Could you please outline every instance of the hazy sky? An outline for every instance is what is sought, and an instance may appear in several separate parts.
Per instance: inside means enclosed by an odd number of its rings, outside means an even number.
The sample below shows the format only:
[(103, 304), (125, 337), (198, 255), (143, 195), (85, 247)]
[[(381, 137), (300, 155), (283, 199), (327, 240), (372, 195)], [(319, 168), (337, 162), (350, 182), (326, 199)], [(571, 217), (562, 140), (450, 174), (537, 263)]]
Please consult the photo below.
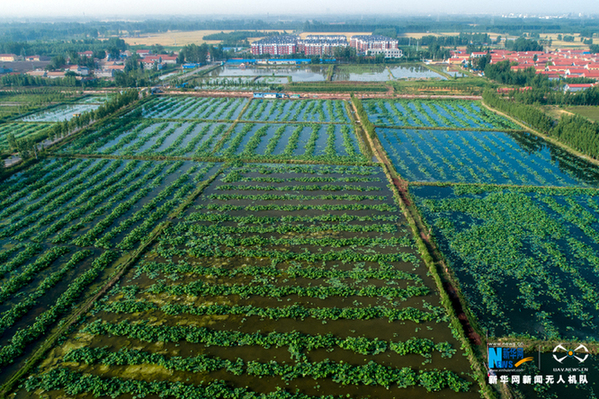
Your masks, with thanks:
[(223, 14), (240, 15), (293, 14), (315, 15), (320, 14), (358, 14), (363, 13), (384, 15), (401, 14), (446, 13), (451, 14), (500, 13), (576, 13), (599, 14), (599, 2), (595, 0), (573, 0), (569, 1), (557, 0), (432, 0), (413, 1), (399, 0), (293, 0), (194, 0), (95, 0), (91, 1), (71, 0), (0, 0), (0, 17), (81, 16), (92, 17), (97, 16), (166, 15), (192, 15)]

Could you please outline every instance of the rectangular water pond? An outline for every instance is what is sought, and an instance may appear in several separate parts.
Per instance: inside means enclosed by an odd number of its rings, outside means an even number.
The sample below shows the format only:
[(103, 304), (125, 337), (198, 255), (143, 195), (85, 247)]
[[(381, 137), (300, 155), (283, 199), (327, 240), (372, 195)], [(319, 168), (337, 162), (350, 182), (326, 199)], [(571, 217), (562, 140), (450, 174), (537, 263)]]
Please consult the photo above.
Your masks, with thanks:
[(30, 122), (58, 122), (67, 121), (79, 114), (86, 112), (92, 111), (100, 107), (100, 104), (84, 103), (86, 104), (78, 104), (60, 105), (22, 118), (21, 121)]

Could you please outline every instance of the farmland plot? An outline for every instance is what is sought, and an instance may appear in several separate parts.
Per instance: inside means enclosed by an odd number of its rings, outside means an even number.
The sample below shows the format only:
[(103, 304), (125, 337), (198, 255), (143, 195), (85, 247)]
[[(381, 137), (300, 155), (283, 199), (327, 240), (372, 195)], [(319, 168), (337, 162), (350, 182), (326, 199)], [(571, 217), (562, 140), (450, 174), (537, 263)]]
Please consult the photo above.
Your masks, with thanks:
[(238, 117), (248, 100), (244, 98), (220, 98), (198, 97), (176, 97), (161, 97), (152, 99), (150, 102), (143, 105), (143, 117), (148, 118), (171, 119), (193, 119), (216, 120), (234, 120)]
[(571, 155), (565, 151), (529, 133), (523, 132), (452, 131), (434, 130), (387, 129), (378, 128), (377, 131), (379, 139), (398, 173), (407, 180), (417, 182), (489, 183), (498, 184), (550, 186), (599, 186), (599, 168), (585, 161)]
[(216, 171), (218, 165), (186, 162), (170, 162), (68, 159), (43, 160), (21, 174), (14, 175), (0, 185), (0, 365), (3, 367), (19, 358), (29, 344), (42, 336), (64, 314), (70, 312), (71, 307), (94, 281), (125, 251), (133, 249), (193, 191), (197, 185)]
[(438, 187), (412, 186), (411, 191), (445, 256), (454, 271), (462, 289), (481, 326), (488, 330), (491, 336), (521, 335), (544, 339), (573, 339), (598, 340), (596, 321), (599, 286), (599, 218), (599, 193), (593, 190), (526, 188), (519, 189), (485, 188), (470, 186)]
[(202, 164), (181, 161), (173, 162), (106, 160), (59, 159), (52, 162), (47, 161), (30, 170), (16, 180), (9, 180), (0, 186), (1, 207), (0, 216), (0, 244), (12, 244), (23, 241), (62, 243), (69, 243), (84, 247), (117, 248), (128, 249), (141, 239), (140, 232), (149, 232), (160, 219), (177, 206), (198, 181), (214, 170), (214, 164)]
[(255, 164), (232, 168), (218, 178), (158, 240), (157, 244), (96, 307), (93, 313), (63, 345), (55, 349), (37, 375), (28, 380), (25, 388), (30, 395), (85, 393), (104, 396), (156, 394), (183, 397), (245, 397), (323, 398), (327, 395), (355, 397), (420, 397), (435, 390), (445, 397), (476, 397), (468, 372), (470, 367), (448, 325), (445, 309), (441, 307), (431, 278), (414, 248), (411, 232), (397, 208), (380, 167), (294, 166)]
[(437, 100), (366, 100), (362, 102), (371, 122), (378, 126), (395, 126), (466, 128), (477, 129), (522, 129), (509, 120), (494, 113), (482, 106), (480, 102), (453, 100), (449, 101)]
[(290, 122), (323, 122), (346, 123), (350, 122), (345, 106), (345, 102), (340, 100), (253, 100), (248, 108), (240, 118), (245, 121), (267, 121)]
[(240, 157), (246, 159), (293, 159), (320, 160), (330, 162), (340, 161), (345, 162), (368, 162), (367, 158), (361, 154), (356, 135), (351, 125), (296, 124), (239, 123), (231, 133), (217, 152), (216, 156), (233, 157)]

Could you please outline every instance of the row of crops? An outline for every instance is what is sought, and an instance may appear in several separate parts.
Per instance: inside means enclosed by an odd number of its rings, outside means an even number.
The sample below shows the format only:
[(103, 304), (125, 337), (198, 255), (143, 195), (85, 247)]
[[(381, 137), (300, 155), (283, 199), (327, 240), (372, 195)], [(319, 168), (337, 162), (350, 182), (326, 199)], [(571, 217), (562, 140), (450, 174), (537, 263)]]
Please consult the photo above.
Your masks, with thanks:
[(375, 99), (362, 101), (371, 122), (378, 126), (429, 127), (463, 128), (480, 129), (521, 129), (515, 123), (490, 111), (479, 102), (454, 100), (396, 100)]
[(291, 122), (322, 122), (345, 123), (349, 123), (349, 118), (346, 107), (346, 102), (339, 100), (294, 100), (282, 101), (254, 100), (243, 114), (240, 119), (251, 121), (268, 121)]
[(196, 90), (236, 91), (269, 91), (273, 85), (284, 83), (288, 83), (288, 79), (285, 77), (241, 77), (237, 78), (215, 78), (197, 79), (193, 81)]
[(4, 151), (9, 149), (8, 137), (11, 133), (17, 140), (25, 139), (43, 132), (48, 127), (52, 125), (45, 123), (33, 123), (11, 122), (6, 122), (4, 123), (0, 123), (0, 150)]
[(156, 244), (102, 300), (97, 302), (92, 313), (63, 344), (52, 351), (48, 362), (22, 387), (32, 395), (55, 391), (73, 394), (196, 397), (298, 398), (353, 397), (418, 397), (437, 390), (445, 396), (477, 396), (468, 373), (470, 367), (459, 342), (452, 334), (447, 315), (435, 292), (435, 285), (416, 250), (411, 233), (387, 185), (386, 176), (379, 167), (247, 164), (226, 168), (157, 239)]
[(203, 97), (155, 97), (143, 105), (142, 113), (144, 117), (149, 118), (172, 119), (195, 119), (218, 120), (234, 120), (238, 118), (240, 113), (247, 104), (248, 100), (244, 98), (231, 98), (221, 97), (217, 98)]

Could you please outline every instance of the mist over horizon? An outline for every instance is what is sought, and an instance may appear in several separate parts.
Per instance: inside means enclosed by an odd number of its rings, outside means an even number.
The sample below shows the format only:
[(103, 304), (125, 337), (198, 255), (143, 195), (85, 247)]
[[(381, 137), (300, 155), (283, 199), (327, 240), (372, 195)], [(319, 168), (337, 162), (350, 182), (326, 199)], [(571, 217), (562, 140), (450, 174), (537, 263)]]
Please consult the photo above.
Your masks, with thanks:
[(269, 18), (274, 17), (333, 18), (341, 16), (355, 18), (429, 16), (436, 18), (446, 16), (473, 15), (493, 15), (526, 14), (532, 18), (548, 16), (558, 17), (569, 16), (586, 16), (599, 14), (599, 7), (595, 1), (585, 0), (570, 2), (533, 0), (526, 2), (507, 0), (500, 3), (494, 3), (465, 0), (458, 3), (441, 0), (431, 0), (415, 3), (400, 3), (389, 0), (379, 0), (374, 3), (369, 3), (366, 11), (362, 3), (355, 2), (349, 3), (338, 0), (327, 0), (323, 1), (307, 0), (300, 2), (276, 2), (269, 0), (257, 0), (250, 3), (240, 0), (227, 0), (216, 2), (191, 3), (185, 0), (176, 0), (165, 2), (136, 0), (127, 2), (109, 0), (99, 3), (83, 3), (73, 0), (62, 0), (55, 2), (48, 2), (40, 0), (24, 0), (20, 2), (9, 3), (5, 2), (0, 6), (0, 18), (6, 20), (26, 18), (43, 19), (64, 18), (140, 20), (160, 18)]

